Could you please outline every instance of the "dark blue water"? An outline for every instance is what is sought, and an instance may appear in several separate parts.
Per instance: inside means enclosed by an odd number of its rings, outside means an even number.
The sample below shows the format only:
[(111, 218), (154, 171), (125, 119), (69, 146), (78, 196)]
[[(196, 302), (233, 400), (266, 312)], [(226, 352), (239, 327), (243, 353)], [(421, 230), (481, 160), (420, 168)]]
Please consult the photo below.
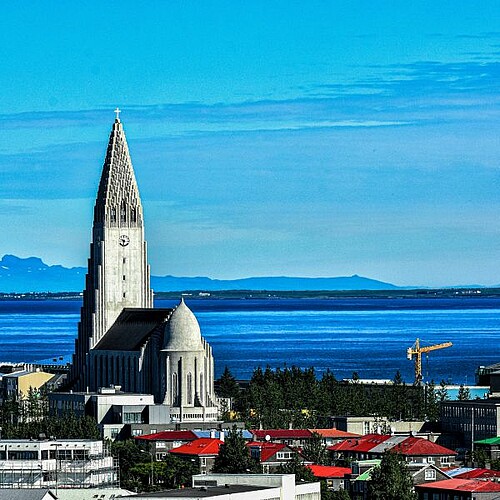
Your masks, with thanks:
[[(428, 363), (424, 358), (424, 375), (437, 381), (444, 379), (454, 383), (473, 382), (476, 367), (500, 361), (500, 298), (460, 298), (450, 299), (344, 299), (186, 300), (197, 316), (204, 336), (213, 347), (217, 376), (227, 364), (237, 378), (249, 378), (257, 365), (314, 367), (320, 372), (330, 368), (338, 378), (350, 377), (354, 370), (363, 378), (392, 378), (399, 369), (407, 381), (413, 380), (413, 363), (406, 359), (406, 350), (419, 337), (424, 345), (452, 341), (453, 347), (429, 353)], [(80, 305), (78, 301), (0, 301), (0, 361), (33, 361), (72, 353)], [(157, 307), (171, 307), (177, 302), (157, 300)]]

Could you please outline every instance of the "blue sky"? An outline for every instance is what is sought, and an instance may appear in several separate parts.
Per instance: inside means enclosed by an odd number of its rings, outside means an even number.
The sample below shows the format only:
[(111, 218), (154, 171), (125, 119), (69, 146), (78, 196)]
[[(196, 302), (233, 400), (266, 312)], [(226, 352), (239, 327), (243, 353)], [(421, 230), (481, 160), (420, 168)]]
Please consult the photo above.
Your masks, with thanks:
[(115, 106), (120, 107), (145, 210), (152, 274), (195, 275), (228, 278), (262, 275), (329, 276), (359, 274), (403, 285), (500, 284), (499, 164), (500, 2), (454, 1), (235, 2), (28, 2), (3, 4), (0, 25), (0, 253), (42, 257), (48, 264), (86, 265), (93, 204)]

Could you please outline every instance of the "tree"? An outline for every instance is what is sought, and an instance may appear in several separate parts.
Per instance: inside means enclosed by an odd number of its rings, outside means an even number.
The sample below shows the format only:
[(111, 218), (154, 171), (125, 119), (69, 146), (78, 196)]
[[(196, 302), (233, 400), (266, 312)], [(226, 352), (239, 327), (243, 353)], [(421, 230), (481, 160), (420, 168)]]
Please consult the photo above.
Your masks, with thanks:
[(438, 390), (436, 391), (439, 402), (441, 402), (449, 400), (449, 397), (447, 388), (447, 384), (445, 380), (441, 380)]
[(227, 366), (226, 365), (224, 371), (221, 376), (216, 382), (218, 389), (218, 396), (222, 397), (227, 398), (237, 399), (240, 395), (241, 390), (238, 383)]
[(471, 398), (471, 396), (469, 388), (463, 386), (465, 385), (461, 384), (458, 393), (458, 400), (461, 401), (470, 400)]
[(278, 471), (279, 474), (295, 474), (295, 482), (303, 481), (308, 482), (312, 482), (316, 481), (316, 479), (310, 468), (304, 465), (296, 452), (291, 460), (279, 466)]
[(313, 433), (311, 438), (304, 443), (303, 451), (303, 455), (310, 461), (316, 464), (325, 465), (329, 462), (328, 457), (328, 453), (321, 437), (318, 433)]
[(379, 466), (374, 467), (371, 473), (371, 479), (369, 483), (369, 497), (374, 500), (415, 500), (417, 497), (413, 490), (413, 481), (406, 464), (402, 456), (394, 452), (386, 451)]
[(438, 395), (436, 393), (436, 389), (435, 384), (432, 379), (430, 382), (426, 384), (425, 389), (426, 413), (427, 418), (432, 422), (435, 422), (439, 420), (440, 412), (440, 407), (438, 399)]
[(134, 465), (128, 471), (126, 480), (121, 483), (129, 488), (145, 491), (158, 490), (168, 488), (175, 488), (191, 484), (192, 475), (199, 473), (199, 467), (192, 462), (169, 454), (161, 461), (150, 462), (150, 455), (141, 453), (141, 458), (142, 462)]
[(249, 449), (246, 445), (246, 441), (242, 436), (240, 431), (233, 425), (233, 429), (229, 431), (224, 443), (220, 446), (219, 453), (214, 462), (213, 472), (220, 473), (229, 473), (233, 474), (244, 473), (256, 473), (260, 472), (260, 466), (257, 460), (251, 457)]
[[(112, 456), (118, 459), (118, 461), (120, 472), (120, 480), (122, 487), (129, 486), (130, 476), (129, 471), (137, 464), (147, 460), (151, 460), (149, 456), (145, 457), (146, 454), (141, 452), (140, 448), (135, 444), (134, 440), (130, 439), (125, 441), (116, 441), (111, 443), (110, 448)], [(135, 485), (130, 489), (135, 490)]]
[(328, 489), (327, 482), (323, 479), (320, 484), (321, 484), (321, 500), (351, 500), (350, 496), (346, 490), (342, 488), (337, 491), (335, 491)]

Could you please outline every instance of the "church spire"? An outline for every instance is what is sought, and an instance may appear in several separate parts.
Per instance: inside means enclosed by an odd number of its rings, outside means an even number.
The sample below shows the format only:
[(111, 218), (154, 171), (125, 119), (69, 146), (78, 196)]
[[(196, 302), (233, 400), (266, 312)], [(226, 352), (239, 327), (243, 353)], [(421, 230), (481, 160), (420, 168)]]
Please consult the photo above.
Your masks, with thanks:
[(99, 226), (103, 225), (107, 227), (142, 227), (142, 207), (123, 126), (119, 118), (120, 109), (115, 109), (116, 117), (110, 135), (94, 210), (94, 224)]
[(89, 375), (86, 364), (88, 354), (111, 327), (124, 308), (153, 308), (153, 293), (150, 287), (150, 272), (147, 260), (147, 246), (144, 237), (143, 212), (138, 189), (123, 127), (117, 110), (110, 136), (94, 209), (94, 220), (86, 285), (83, 295), (83, 302), (71, 378), (77, 388), (85, 388), (89, 383)]

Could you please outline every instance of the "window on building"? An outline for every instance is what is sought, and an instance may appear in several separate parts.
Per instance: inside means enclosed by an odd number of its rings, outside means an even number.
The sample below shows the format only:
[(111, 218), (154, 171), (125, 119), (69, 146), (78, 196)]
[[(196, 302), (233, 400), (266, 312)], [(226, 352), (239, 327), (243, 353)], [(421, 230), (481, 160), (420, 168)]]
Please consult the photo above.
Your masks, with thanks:
[(436, 478), (436, 471), (433, 469), (429, 468), (425, 470), (425, 474), (424, 476), (426, 481), (429, 480), (430, 480), (434, 481)]
[(133, 429), (132, 431), (132, 435), (135, 436), (139, 436), (143, 434), (143, 431), (140, 429)]
[(207, 462), (206, 457), (200, 457), (200, 466), (205, 467)]
[(124, 412), (123, 415), (123, 423), (143, 423), (142, 413), (138, 412)]
[(193, 394), (192, 387), (192, 374), (190, 373), (188, 373), (187, 378), (187, 402), (188, 404), (192, 404), (192, 392)]
[(126, 223), (126, 206), (125, 201), (123, 201), (120, 208), (120, 222), (124, 223), (125, 221)]
[(176, 405), (175, 404), (177, 403), (178, 389), (178, 382), (177, 373), (173, 373), (172, 376), (172, 404)]

